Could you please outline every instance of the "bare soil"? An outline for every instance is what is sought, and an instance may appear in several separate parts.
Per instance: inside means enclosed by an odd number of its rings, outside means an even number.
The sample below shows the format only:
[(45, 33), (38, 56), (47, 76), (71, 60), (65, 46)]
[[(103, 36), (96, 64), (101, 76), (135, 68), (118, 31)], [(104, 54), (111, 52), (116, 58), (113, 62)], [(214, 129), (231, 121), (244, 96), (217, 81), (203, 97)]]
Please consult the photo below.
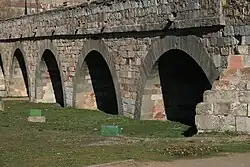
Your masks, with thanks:
[(220, 156), (208, 158), (194, 159), (188, 159), (178, 160), (170, 162), (152, 162), (154, 161), (146, 162), (142, 162), (130, 161), (122, 163), (101, 165), (97, 166), (99, 167), (218, 167), (216, 166), (225, 167), (249, 167), (250, 165), (250, 153), (247, 153), (243, 154), (229, 154), (226, 156)]

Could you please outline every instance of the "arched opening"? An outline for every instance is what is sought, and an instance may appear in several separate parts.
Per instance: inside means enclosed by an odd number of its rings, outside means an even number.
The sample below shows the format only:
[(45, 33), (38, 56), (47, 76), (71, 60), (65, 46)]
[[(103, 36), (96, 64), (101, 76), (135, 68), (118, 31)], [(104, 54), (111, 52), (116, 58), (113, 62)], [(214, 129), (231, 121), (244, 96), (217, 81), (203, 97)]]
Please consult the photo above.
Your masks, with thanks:
[(62, 84), (60, 72), (58, 65), (58, 64), (54, 55), (50, 50), (45, 50), (45, 51), (42, 56), (40, 63), (36, 72), (36, 98), (37, 102), (46, 103), (56, 103), (60, 104), (63, 108), (64, 104), (64, 100)]
[(10, 86), (9, 95), (11, 97), (28, 97), (29, 95), (28, 81), (28, 77), (25, 60), (24, 61), (24, 57), (20, 49), (17, 49), (14, 53), (11, 66), (10, 69), (10, 83), (9, 88)]
[(197, 104), (203, 100), (203, 92), (208, 89), (211, 89), (211, 85), (206, 75), (202, 69), (190, 55), (180, 50), (175, 49), (168, 51), (161, 56), (160, 57), (154, 66), (146, 82), (142, 102), (141, 115), (142, 119), (166, 119), (183, 123), (188, 125), (195, 126), (195, 109)]
[(5, 95), (6, 91), (5, 82), (5, 75), (4, 71), (2, 57), (0, 53), (0, 97), (6, 96)]
[(111, 73), (107, 64), (104, 58), (99, 52), (95, 51), (90, 51), (86, 57), (79, 71), (76, 76), (76, 82), (75, 103), (75, 107), (85, 109), (98, 109), (106, 113), (111, 114), (118, 114), (118, 107), (115, 89)]

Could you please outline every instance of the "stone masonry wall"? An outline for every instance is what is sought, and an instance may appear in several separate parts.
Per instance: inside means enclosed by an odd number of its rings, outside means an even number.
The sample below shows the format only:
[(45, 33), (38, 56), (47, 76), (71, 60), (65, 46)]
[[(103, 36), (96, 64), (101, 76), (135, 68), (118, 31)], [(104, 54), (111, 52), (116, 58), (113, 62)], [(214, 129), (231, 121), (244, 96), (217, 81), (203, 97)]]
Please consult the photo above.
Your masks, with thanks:
[[(196, 112), (197, 113), (196, 120), (197, 126), (200, 131), (228, 131), (239, 132), (250, 133), (250, 109), (249, 111), (250, 95), (249, 83), (250, 77), (250, 68), (243, 68), (244, 62), (241, 56), (229, 56), (229, 59), (234, 59), (233, 61), (229, 60), (229, 64), (227, 69), (223, 71), (221, 75), (219, 80), (215, 81), (213, 84), (212, 90), (205, 91), (204, 96), (204, 102), (197, 105)], [(234, 60), (237, 58), (239, 57), (241, 60)]]
[[(250, 65), (249, 57), (250, 41), (250, 15), (249, 10), (250, 6), (250, 2), (242, 0), (236, 1), (228, 0), (223, 3), (223, 13), (226, 23), (226, 25), (221, 32), (221, 38), (210, 38), (210, 47), (213, 40), (216, 45), (211, 46), (210, 53), (214, 56), (215, 64), (223, 62), (220, 78), (213, 83), (212, 90), (204, 91), (204, 102), (197, 105), (196, 112), (196, 121), (197, 127), (201, 132), (208, 131), (230, 131), (242, 133), (250, 133), (250, 124), (249, 95)], [(219, 41), (225, 41), (219, 44)]]
[[(115, 1), (112, 0), (108, 1), (99, 1), (91, 2), (91, 4), (83, 4), (79, 6), (45, 12), (38, 14), (25, 16), (8, 20), (0, 23), (0, 40), (9, 39), (13, 39), (38, 37), (45, 36), (45, 37), (59, 35), (88, 35), (93, 34), (122, 32), (141, 31), (152, 31), (161, 30), (170, 26), (177, 29), (184, 28), (202, 27), (220, 25), (224, 25), (225, 23), (221, 15), (222, 8), (220, 0), (197, 0), (193, 1), (181, 0), (169, 0), (157, 1), (153, 0), (147, 1), (137, 1), (133, 0), (127, 1)], [(174, 21), (173, 25), (168, 25), (170, 21)]]
[[(106, 1), (94, 2), (73, 7), (10, 19), (4, 22), (0, 22), (0, 53), (3, 59), (7, 92), (8, 93), (12, 60), (13, 55), (16, 49), (20, 49), (25, 58), (29, 80), (30, 97), (32, 101), (36, 101), (38, 92), (36, 80), (36, 74), (37, 68), (40, 63), (43, 52), (47, 49), (51, 51), (55, 56), (60, 70), (63, 83), (63, 94), (66, 106), (74, 106), (74, 80), (77, 66), (86, 46), (91, 40), (95, 39), (97, 43), (105, 43), (100, 48), (92, 47), (101, 52), (106, 48), (114, 66), (117, 77), (122, 104), (122, 110), (125, 115), (133, 117), (135, 112), (135, 107), (137, 102), (138, 86), (142, 75), (140, 72), (142, 64), (155, 41), (166, 36), (173, 36), (173, 39), (183, 39), (190, 35), (194, 35), (201, 42), (213, 61), (215, 66), (222, 74), (219, 81), (215, 81), (212, 90), (204, 92), (204, 102), (197, 106), (197, 124), (199, 129), (204, 130), (223, 130), (227, 129), (232, 130), (237, 130), (237, 119), (243, 118), (231, 111), (240, 107), (244, 109), (248, 107), (248, 102), (240, 100), (241, 92), (244, 93), (243, 97), (247, 97), (247, 88), (248, 78), (240, 78), (239, 84), (229, 77), (232, 69), (238, 69), (233, 74), (237, 75), (237, 78), (247, 74), (243, 71), (249, 71), (243, 67), (249, 67), (249, 58), (250, 30), (247, 10), (249, 6), (249, 2), (238, 1), (202, 0), (186, 1), (188, 0), (136, 1), (132, 0), (130, 1)], [(154, 105), (152, 109), (144, 115), (147, 119), (166, 119), (163, 101), (160, 90), (159, 81), (157, 80), (154, 87), (149, 87), (149, 91), (153, 90), (149, 98)], [(87, 108), (95, 108), (93, 90), (89, 89), (87, 93), (88, 100), (91, 100), (91, 105)], [(230, 94), (231, 88), (236, 94), (230, 95), (232, 101), (222, 100), (229, 98), (222, 93)], [(214, 128), (212, 122), (217, 120), (224, 120), (224, 124), (220, 124)], [(223, 114), (219, 113), (220, 103), (220, 99), (215, 97), (221, 96), (222, 102)], [(86, 75), (84, 80), (90, 83), (85, 86), (91, 86), (89, 76)], [(225, 128), (220, 125), (232, 125), (232, 126)], [(166, 43), (171, 45), (171, 42), (179, 42), (170, 40)], [(211, 118), (210, 122), (211, 126), (205, 122)], [(200, 49), (193, 46), (190, 50)], [(227, 86), (216, 86), (216, 84), (225, 85), (225, 82)], [(224, 74), (230, 78), (223, 79)], [(49, 81), (43, 80), (45, 86)], [(224, 111), (229, 113), (225, 116)], [(203, 52), (198, 54), (206, 55)], [(159, 75), (155, 77), (159, 79)], [(209, 101), (215, 99), (217, 101)]]
[[(39, 94), (36, 89), (35, 81), (37, 76), (36, 75), (36, 68), (39, 63), (43, 64), (44, 62), (41, 63), (40, 59), (43, 53), (46, 49), (50, 49), (59, 59), (62, 76), (64, 82), (65, 100), (67, 106), (73, 106), (73, 91), (74, 87), (73, 82), (79, 57), (81, 57), (83, 47), (88, 40), (89, 39), (85, 39), (69, 40), (62, 39), (58, 40), (54, 40), (51, 42), (47, 40), (43, 41), (24, 41), (20, 44), (10, 43), (8, 44), (4, 43), (0, 43), (1, 48), (0, 51), (3, 56), (3, 60), (6, 73), (5, 76), (6, 84), (11, 80), (9, 72), (11, 67), (12, 62), (10, 58), (16, 49), (22, 48), (24, 57), (27, 61), (27, 69), (30, 81), (29, 87), (31, 90), (30, 98), (33, 101), (39, 102), (39, 98), (34, 95)], [(136, 97), (136, 86), (134, 86), (136, 82), (140, 76), (139, 72), (139, 68), (141, 63), (141, 59), (146, 56), (147, 50), (150, 46), (151, 42), (155, 38), (143, 38), (141, 39), (127, 38), (122, 40), (116, 39), (109, 39), (105, 40), (105, 43), (109, 52), (109, 56), (113, 57), (113, 62), (115, 65), (115, 69), (118, 77), (118, 81), (120, 85), (120, 91), (122, 99), (123, 104), (123, 108), (125, 115), (133, 116), (134, 108)], [(44, 78), (40, 84), (47, 85), (45, 84), (52, 85), (50, 80), (46, 80), (46, 84)], [(85, 78), (87, 83), (88, 81), (91, 85), (88, 74)], [(45, 77), (49, 79), (47, 71), (46, 73), (42, 72)], [(89, 95), (93, 94), (93, 90), (90, 90)], [(91, 99), (87, 99), (93, 101), (94, 97)], [(40, 65), (41, 71), (43, 66)], [(94, 109), (93, 106), (89, 109)], [(49, 102), (54, 101), (50, 99)], [(48, 69), (46, 67), (45, 71)]]

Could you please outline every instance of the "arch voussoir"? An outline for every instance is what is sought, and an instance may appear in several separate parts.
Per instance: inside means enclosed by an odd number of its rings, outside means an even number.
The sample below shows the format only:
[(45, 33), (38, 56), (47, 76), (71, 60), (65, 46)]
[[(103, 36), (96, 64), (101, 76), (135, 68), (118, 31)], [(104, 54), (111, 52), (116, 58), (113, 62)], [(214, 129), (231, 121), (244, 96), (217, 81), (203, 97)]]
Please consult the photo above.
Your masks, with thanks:
[[(77, 94), (78, 81), (79, 83), (81, 78), (86, 76), (85, 71), (82, 70), (82, 68), (85, 64), (83, 63), (87, 63), (85, 61), (89, 53), (94, 52), (100, 54), (106, 63), (110, 72), (115, 91), (115, 93), (117, 104), (118, 112), (119, 114), (123, 114), (122, 103), (122, 101), (120, 93), (120, 88), (115, 68), (113, 61), (113, 59), (109, 54), (108, 50), (105, 44), (102, 40), (87, 40), (83, 47), (81, 51), (81, 55), (79, 56), (78, 61), (76, 67), (76, 71), (75, 76), (73, 80), (73, 103), (76, 108)], [(85, 80), (84, 78), (82, 79)]]
[[(23, 45), (19, 42), (15, 42), (12, 47), (10, 63), (8, 71), (9, 73), (8, 84), (6, 84), (7, 88), (7, 96), (20, 96), (18, 97), (24, 96), (28, 96), (30, 99), (31, 97), (31, 87), (30, 85), (31, 81), (29, 75), (30, 77), (30, 69), (29, 71), (27, 56), (24, 50)], [(18, 76), (21, 77), (23, 78), (21, 79), (16, 79), (16, 81), (13, 81), (14, 70), (14, 64), (12, 63), (18, 63), (18, 64), (21, 69), (20, 71), (19, 69), (19, 74), (23, 76)], [(24, 83), (19, 83), (19, 82), (23, 82)], [(13, 90), (16, 90), (14, 93)]]
[[(58, 76), (54, 76), (57, 80), (59, 79), (60, 83), (59, 81), (60, 84), (59, 86), (56, 86), (55, 80), (53, 84), (52, 78), (50, 78), (53, 86), (54, 95), (58, 104), (59, 102), (61, 106), (65, 106), (66, 104), (65, 92), (64, 79), (63, 70), (62, 68), (60, 59), (57, 53), (57, 49), (54, 45), (51, 40), (43, 40), (40, 46), (39, 54), (37, 58), (37, 64), (35, 72), (35, 101), (38, 102), (43, 102), (41, 93), (42, 89), (42, 86), (40, 85), (42, 80), (41, 75), (41, 64), (43, 64), (44, 63), (47, 69), (51, 76), (52, 73), (49, 68), (53, 68), (52, 67), (48, 67), (48, 62), (50, 61), (44, 62), (47, 60), (43, 60), (46, 55), (44, 53), (49, 54), (53, 57), (51, 57), (51, 62), (53, 59), (53, 64), (55, 65), (49, 65), (51, 66), (55, 66), (56, 74)], [(55, 89), (58, 89), (60, 94), (56, 95), (56, 93), (57, 93)], [(57, 99), (60, 98), (60, 100)], [(58, 97), (61, 96), (63, 97)], [(60, 86), (60, 90), (59, 87)]]
[(219, 76), (219, 73), (216, 68), (213, 62), (213, 61), (203, 45), (203, 44), (198, 37), (191, 35), (183, 37), (179, 36), (166, 36), (163, 38), (156, 39), (156, 40), (152, 45), (148, 52), (148, 53), (142, 62), (140, 69), (140, 74), (141, 78), (139, 79), (139, 83), (137, 89), (136, 105), (135, 108), (134, 118), (140, 119), (141, 115), (142, 100), (144, 92), (145, 85), (151, 71), (154, 66), (162, 55), (167, 52), (171, 50), (176, 49), (180, 50), (186, 53), (191, 56), (194, 61), (199, 65), (205, 74), (210, 83), (212, 84), (215, 79)]

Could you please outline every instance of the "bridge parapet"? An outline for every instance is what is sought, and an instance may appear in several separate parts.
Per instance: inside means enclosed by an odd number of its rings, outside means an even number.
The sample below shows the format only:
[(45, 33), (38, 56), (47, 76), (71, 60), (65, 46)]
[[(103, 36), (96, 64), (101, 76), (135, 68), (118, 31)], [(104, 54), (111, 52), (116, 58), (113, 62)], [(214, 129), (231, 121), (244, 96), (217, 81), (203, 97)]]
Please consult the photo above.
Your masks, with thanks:
[(89, 4), (85, 3), (78, 6), (48, 11), (32, 15), (23, 16), (18, 18), (14, 18), (1, 22), (0, 23), (0, 36), (1, 40), (19, 38), (43, 37), (55, 35), (85, 35), (105, 33), (125, 32), (134, 31), (154, 31), (161, 30), (165, 28), (177, 28), (177, 29), (209, 26), (224, 25), (224, 21), (222, 15), (222, 4), (220, 0), (197, 0), (193, 1), (183, 0), (164, 0), (158, 1), (154, 0), (146, 1), (142, 0), (118, 1), (111, 0), (107, 1), (93, 1)]

